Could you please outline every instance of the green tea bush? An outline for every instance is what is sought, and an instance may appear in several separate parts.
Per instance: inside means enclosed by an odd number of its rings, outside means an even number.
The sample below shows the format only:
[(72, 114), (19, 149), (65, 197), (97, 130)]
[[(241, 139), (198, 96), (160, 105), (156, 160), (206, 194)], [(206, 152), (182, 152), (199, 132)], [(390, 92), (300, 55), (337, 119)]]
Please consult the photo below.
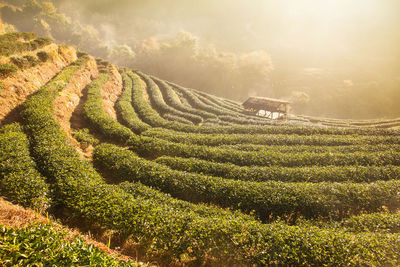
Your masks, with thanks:
[[(197, 124), (203, 121), (201, 115), (206, 115), (206, 118), (209, 118), (208, 114), (195, 109), (190, 109), (177, 100), (176, 95), (171, 87), (164, 81), (160, 79), (153, 77), (149, 77), (154, 81), (155, 81), (158, 86), (159, 89), (166, 104), (172, 108), (182, 113), (180, 117), (190, 121), (196, 124)], [(175, 116), (177, 115), (176, 113)]]
[(94, 137), (89, 133), (89, 129), (85, 128), (84, 129), (76, 130), (72, 133), (72, 135), (79, 143), (87, 146), (90, 145), (95, 146), (99, 144), (99, 140)]
[(186, 133), (160, 128), (154, 128), (142, 133), (147, 136), (154, 137), (178, 143), (213, 146), (230, 145), (237, 145), (254, 144), (268, 146), (276, 145), (277, 146), (301, 145), (318, 146), (338, 146), (361, 145), (369, 145), (388, 144), (386, 145), (400, 144), (399, 136), (376, 136), (340, 135), (314, 134), (309, 136), (294, 134), (248, 134), (211, 134)]
[(343, 221), (339, 226), (344, 228), (348, 231), (355, 232), (375, 232), (396, 233), (400, 233), (400, 213), (380, 212), (382, 213), (377, 213), (365, 214), (357, 216), (352, 217)]
[[(144, 131), (150, 128), (150, 126), (142, 121), (138, 116), (132, 105), (132, 87), (141, 85), (136, 82), (133, 86), (132, 78), (126, 73), (122, 75), (123, 80), (124, 88), (116, 104), (116, 109), (119, 113), (124, 124), (135, 133), (139, 134)], [(130, 73), (131, 75), (134, 73)]]
[(143, 156), (149, 156), (156, 157), (165, 155), (175, 157), (196, 158), (215, 162), (230, 163), (241, 166), (249, 166), (253, 165), (260, 166), (280, 166), (285, 167), (324, 166), (333, 165), (337, 166), (356, 165), (368, 166), (369, 165), (400, 165), (400, 152), (393, 150), (370, 152), (338, 153), (332, 153), (328, 152), (322, 153), (311, 153), (307, 152), (291, 153), (285, 153), (273, 151), (240, 151), (233, 149), (222, 149), (217, 147), (213, 147), (175, 143), (156, 138), (144, 136), (138, 137), (134, 136), (127, 142), (135, 152)]
[(130, 151), (111, 145), (100, 145), (94, 150), (93, 160), (96, 165), (108, 170), (119, 180), (128, 180), (138, 182), (158, 188), (164, 192), (185, 200), (195, 202), (205, 202), (250, 212), (254, 211), (261, 219), (265, 220), (271, 216), (281, 216), (293, 214), (299, 214), (306, 217), (335, 217), (339, 218), (348, 214), (364, 211), (377, 211), (385, 205), (392, 208), (400, 203), (400, 181), (377, 182), (368, 184), (343, 183), (286, 183), (270, 181), (261, 183), (230, 180), (174, 170), (151, 161), (140, 158)]
[(87, 100), (84, 104), (83, 109), (83, 114), (85, 118), (89, 121), (93, 128), (100, 132), (107, 138), (119, 140), (123, 142), (129, 139), (133, 134), (127, 127), (123, 126), (113, 119), (107, 115), (105, 113), (103, 108), (101, 90), (102, 85), (109, 79), (109, 74), (105, 73), (107, 74), (102, 74), (88, 86)]
[(0, 251), (0, 262), (6, 266), (137, 266), (132, 262), (121, 261), (107, 254), (91, 244), (78, 237), (68, 238), (68, 233), (59, 227), (48, 224), (42, 224), (40, 225), (31, 225), (27, 227), (19, 229), (0, 225), (0, 245), (2, 249)]
[(0, 132), (0, 195), (5, 197), (10, 201), (21, 205), (25, 207), (31, 207), (43, 211), (49, 204), (49, 189), (44, 177), (36, 170), (36, 165), (30, 156), (29, 147), (29, 141), (18, 124), (11, 124), (2, 128)]
[(339, 146), (321, 146), (299, 145), (273, 145), (271, 146), (261, 145), (246, 144), (242, 145), (238, 144), (236, 145), (222, 145), (217, 147), (224, 149), (233, 149), (241, 151), (273, 151), (285, 153), (297, 153), (301, 152), (322, 153), (328, 152), (335, 153), (343, 153), (366, 152), (377, 152), (389, 150), (391, 149), (396, 151), (400, 150), (400, 144), (378, 144), (374, 145), (364, 144), (355, 145)]
[(152, 79), (157, 82), (165, 100), (167, 104), (185, 113), (192, 114), (199, 116), (200, 116), (200, 119), (194, 119), (197, 117), (193, 117), (195, 123), (199, 123), (203, 120), (201, 118), (207, 119), (210, 118), (214, 118), (218, 117), (214, 114), (187, 106), (185, 105), (177, 99), (177, 95), (171, 86), (166, 82), (162, 80), (155, 77), (151, 76)]
[(169, 114), (173, 116), (183, 118), (190, 121), (194, 123), (198, 123), (202, 121), (201, 117), (194, 115), (190, 113), (180, 111), (166, 104), (164, 100), (163, 96), (159, 88), (155, 82), (148, 76), (142, 73), (140, 73), (141, 78), (145, 81), (147, 85), (147, 89), (151, 102), (152, 103), (154, 108), (161, 114)]
[(162, 115), (163, 118), (169, 121), (182, 123), (184, 124), (193, 125), (193, 122), (183, 117), (174, 115), (172, 114), (166, 113)]
[(201, 160), (194, 158), (183, 158), (162, 156), (155, 161), (173, 169), (178, 170), (203, 174), (237, 180), (262, 182), (267, 181), (298, 182), (344, 182), (348, 181), (357, 183), (364, 182), (370, 182), (382, 180), (400, 180), (400, 166), (393, 166), (389, 165), (385, 166), (322, 166), (296, 167), (287, 167), (273, 166), (269, 167), (247, 166), (239, 166), (228, 163), (218, 163), (205, 160)]
[[(353, 134), (365, 135), (398, 136), (398, 131), (387, 129), (346, 128), (322, 127), (300, 126), (288, 125), (283, 122), (274, 122), (271, 126), (250, 125), (242, 126), (238, 125), (232, 126), (205, 127), (192, 125), (188, 125), (177, 122), (169, 122), (164, 119), (144, 100), (143, 95), (142, 88), (139, 86), (133, 88), (133, 100), (132, 104), (141, 119), (148, 124), (154, 127), (163, 127), (177, 131), (194, 133), (215, 134), (286, 134), (309, 135), (319, 134), (334, 135), (355, 135)], [(186, 96), (193, 108), (204, 109), (194, 103), (198, 104), (202, 102), (195, 100), (199, 99), (188, 89), (184, 88), (183, 92), (189, 93)], [(140, 79), (135, 73), (132, 78), (134, 82), (140, 83)], [(180, 86), (168, 82), (169, 85), (179, 90)], [(190, 101), (188, 96), (193, 96)], [(209, 112), (214, 113), (211, 109)], [(217, 110), (214, 114), (218, 114)]]

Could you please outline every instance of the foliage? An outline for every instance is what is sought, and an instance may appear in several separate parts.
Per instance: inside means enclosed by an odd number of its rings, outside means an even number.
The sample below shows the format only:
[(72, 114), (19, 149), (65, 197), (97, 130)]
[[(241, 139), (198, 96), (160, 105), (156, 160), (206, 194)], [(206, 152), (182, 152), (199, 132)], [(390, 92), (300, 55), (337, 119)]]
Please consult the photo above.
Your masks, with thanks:
[(0, 36), (0, 55), (7, 56), (28, 51), (34, 51), (38, 49), (48, 45), (52, 43), (52, 39), (44, 37), (33, 39), (37, 36), (33, 33), (7, 33)]
[(72, 134), (72, 135), (78, 142), (87, 146), (88, 145), (90, 145), (95, 146), (99, 144), (99, 140), (94, 137), (89, 133), (89, 129), (85, 128), (86, 129), (75, 130)]
[(47, 52), (43, 51), (39, 51), (38, 53), (37, 51), (37, 57), (41, 60), (39, 61), (45, 62), (49, 60), (50, 58), (50, 56)]
[(308, 217), (330, 216), (335, 217), (345, 216), (350, 213), (356, 213), (362, 210), (371, 211), (379, 210), (383, 205), (394, 207), (400, 200), (397, 195), (400, 189), (400, 181), (378, 182), (369, 184), (337, 183), (322, 182), (317, 184), (313, 183), (295, 183), (265, 182), (261, 183), (237, 181), (172, 170), (156, 163), (139, 158), (133, 153), (127, 150), (110, 145), (101, 145), (95, 148), (93, 159), (97, 165), (107, 169), (118, 179), (140, 182), (157, 188), (176, 197), (193, 202), (204, 202), (216, 204), (223, 207), (230, 207), (236, 209), (241, 209), (246, 212), (254, 211), (261, 219), (265, 220), (271, 216), (278, 216), (298, 214)]
[(39, 63), (39, 59), (37, 57), (29, 55), (24, 55), (23, 58), (27, 60), (29, 65), (29, 67), (33, 67), (37, 65)]
[(227, 163), (219, 163), (193, 158), (182, 158), (162, 156), (155, 161), (173, 169), (183, 171), (227, 178), (237, 180), (262, 182), (267, 181), (296, 182), (315, 182), (315, 183), (327, 181), (334, 182), (370, 182), (382, 180), (396, 180), (400, 179), (400, 167), (388, 165), (386, 166), (360, 166), (356, 165), (348, 166), (319, 166), (297, 167), (288, 167), (272, 166), (268, 167), (250, 166), (239, 166)]
[(354, 216), (341, 222), (340, 227), (344, 227), (347, 231), (356, 232), (374, 232), (399, 233), (400, 231), (400, 213), (380, 212), (382, 213), (378, 213), (364, 214), (358, 216)]
[(179, 99), (176, 92), (173, 89), (168, 83), (162, 80), (155, 77), (152, 77), (153, 80), (157, 82), (162, 93), (166, 103), (170, 106), (182, 112), (194, 115), (200, 116), (200, 118), (192, 116), (194, 124), (195, 123), (201, 123), (203, 117), (205, 119), (210, 118), (216, 118), (216, 115), (205, 111), (193, 108), (189, 106), (184, 105)]
[(223, 149), (216, 147), (211, 147), (204, 145), (192, 145), (175, 143), (156, 138), (146, 137), (137, 137), (133, 136), (127, 143), (131, 146), (133, 150), (144, 156), (148, 156), (157, 157), (162, 155), (184, 157), (192, 157), (216, 162), (231, 163), (241, 166), (249, 166), (253, 165), (262, 166), (281, 166), (285, 167), (318, 166), (324, 166), (333, 165), (337, 166), (356, 165), (368, 166), (369, 165), (400, 165), (400, 152), (390, 149), (386, 151), (368, 152), (340, 153), (339, 152), (333, 153), (329, 152), (321, 153), (309, 152), (287, 153), (267, 150), (263, 151), (240, 151), (233, 149)]
[(108, 80), (110, 74), (104, 73), (95, 80), (89, 85), (88, 89), (88, 93), (87, 100), (83, 107), (83, 115), (90, 123), (94, 128), (108, 138), (116, 138), (116, 140), (120, 140), (123, 142), (131, 137), (132, 133), (129, 129), (123, 126), (104, 113), (102, 102), (101, 88), (104, 83)]
[(21, 57), (14, 56), (10, 58), (11, 62), (15, 65), (20, 69), (23, 69), (31, 67), (36, 65), (37, 63), (37, 59), (33, 57), (29, 56), (25, 56)]
[(14, 65), (5, 63), (1, 63), (0, 66), (0, 76), (3, 77), (7, 76), (18, 70), (18, 67)]
[(34, 208), (43, 211), (49, 204), (49, 189), (44, 177), (36, 170), (36, 165), (30, 156), (29, 147), (29, 142), (27, 138), (23, 133), (19, 124), (11, 124), (0, 129), (0, 195), (4, 196), (10, 201), (22, 205), (22, 206)]
[(6, 266), (70, 266), (74, 265), (85, 266), (137, 266), (132, 262), (127, 262), (118, 260), (113, 257), (106, 254), (93, 245), (89, 244), (79, 237), (67, 237), (68, 233), (56, 226), (49, 224), (43, 224), (41, 225), (31, 225), (25, 228), (17, 229), (10, 227), (0, 226), (0, 245), (2, 248), (0, 252), (0, 264)]
[(150, 126), (142, 121), (138, 116), (132, 105), (132, 86), (140, 87), (140, 82), (139, 84), (136, 80), (134, 84), (131, 77), (133, 73), (129, 72), (130, 76), (126, 73), (122, 75), (124, 85), (124, 89), (121, 95), (116, 104), (116, 109), (120, 114), (123, 121), (126, 126), (134, 132), (138, 134), (150, 128)]
[(199, 116), (183, 112), (176, 109), (166, 104), (163, 98), (163, 96), (156, 83), (148, 76), (142, 73), (140, 73), (141, 78), (146, 82), (147, 86), (147, 90), (150, 97), (150, 99), (154, 108), (155, 109), (161, 114), (166, 114), (166, 113), (177, 117), (181, 117), (196, 123), (198, 123), (202, 120)]
[[(351, 128), (325, 127), (295, 126), (281, 122), (275, 122), (268, 126), (260, 125), (238, 125), (226, 127), (227, 126), (215, 126), (211, 127), (207, 126), (201, 127), (193, 125), (189, 125), (177, 122), (169, 122), (162, 118), (143, 97), (143, 92), (141, 86), (133, 87), (133, 100), (132, 104), (141, 119), (148, 124), (154, 127), (161, 127), (177, 131), (186, 132), (212, 134), (286, 134), (309, 135), (321, 134), (338, 135), (373, 135), (396, 136), (398, 131), (379, 129)], [(210, 106), (203, 103), (201, 107), (199, 107), (189, 101), (195, 108), (204, 109)], [(184, 89), (182, 92), (189, 92), (193, 97), (198, 98), (189, 89), (180, 87)], [(135, 73), (132, 78), (135, 82), (140, 83), (140, 80)], [(169, 83), (169, 84), (174, 86), (174, 88), (179, 88), (179, 86)], [(244, 117), (240, 121), (246, 120)], [(202, 103), (200, 100), (196, 103)], [(232, 115), (230, 118), (234, 118)]]
[[(281, 129), (281, 133), (277, 128), (275, 134), (271, 128), (271, 133), (267, 134), (252, 134), (248, 133), (240, 134), (201, 134), (180, 132), (159, 128), (148, 129), (143, 135), (151, 137), (158, 138), (178, 143), (198, 145), (216, 146), (227, 145), (236, 145), (244, 147), (247, 144), (253, 144), (267, 146), (297, 146), (301, 145), (325, 147), (340, 146), (347, 147), (353, 145), (363, 146), (364, 145), (396, 145), (400, 144), (399, 138), (395, 135), (394, 136), (374, 135), (373, 131), (370, 135), (363, 136), (355, 135), (342, 135), (328, 134), (324, 133), (320, 134), (317, 132), (313, 134), (307, 135), (307, 130), (296, 127)], [(243, 150), (255, 151), (263, 149), (244, 149)]]

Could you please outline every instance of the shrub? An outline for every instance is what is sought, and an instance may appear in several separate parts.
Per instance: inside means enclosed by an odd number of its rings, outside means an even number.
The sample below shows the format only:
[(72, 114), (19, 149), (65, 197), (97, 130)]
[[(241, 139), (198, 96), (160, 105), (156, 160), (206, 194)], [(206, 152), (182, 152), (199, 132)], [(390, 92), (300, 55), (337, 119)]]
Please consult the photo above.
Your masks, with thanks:
[(96, 146), (98, 143), (99, 145), (99, 140), (94, 137), (89, 133), (89, 129), (85, 128), (86, 129), (77, 130), (72, 133), (72, 136), (80, 143), (87, 146), (89, 145)]
[(79, 51), (77, 51), (76, 55), (77, 53), (77, 57), (87, 56), (89, 54), (87, 52)]
[(30, 55), (24, 55), (23, 58), (27, 60), (29, 64), (29, 67), (35, 66), (40, 62), (38, 58)]
[(88, 88), (88, 93), (87, 100), (83, 107), (83, 115), (89, 122), (93, 127), (101, 133), (107, 138), (112, 139), (114, 138), (120, 142), (124, 142), (130, 138), (133, 134), (128, 128), (123, 126), (113, 119), (107, 115), (105, 113), (103, 109), (101, 92), (101, 88), (105, 82), (109, 79), (109, 74), (101, 74), (98, 78), (91, 83)]
[(13, 33), (8, 33), (0, 35), (0, 42), (15, 42), (22, 38), (25, 41), (29, 41), (34, 39), (38, 36), (35, 33), (31, 32), (11, 32)]
[[(133, 83), (131, 78), (126, 72), (122, 77), (123, 79), (124, 89), (121, 95), (116, 104), (116, 109), (120, 114), (122, 120), (126, 126), (134, 132), (138, 134), (150, 128), (150, 126), (142, 121), (138, 116), (134, 109), (132, 105), (132, 93)], [(134, 86), (139, 86), (136, 82)], [(132, 74), (131, 72), (128, 73)]]
[(29, 67), (30, 65), (27, 59), (22, 57), (11, 57), (10, 59), (12, 63), (18, 67), (18, 68), (23, 69)]
[(68, 237), (69, 233), (59, 227), (60, 226), (49, 224), (43, 224), (39, 225), (31, 225), (27, 227), (19, 229), (4, 226), (0, 226), (0, 243), (2, 248), (0, 251), (0, 258), (3, 263), (8, 263), (4, 266), (137, 266), (132, 262), (127, 262), (118, 260), (102, 251), (93, 245), (88, 243), (79, 237)]
[(192, 158), (186, 158), (168, 157), (164, 156), (156, 159), (156, 162), (163, 164), (173, 169), (183, 171), (192, 172), (238, 180), (263, 182), (264, 181), (301, 182), (347, 182), (369, 182), (381, 180), (396, 180), (400, 179), (400, 166), (322, 166), (294, 167), (287, 167), (273, 166), (269, 167), (249, 166), (239, 166), (227, 163), (218, 163)]
[(44, 47), (45, 46), (49, 45), (53, 43), (53, 40), (51, 38), (47, 37), (42, 37), (38, 38), (30, 42), (33, 48), (34, 47), (36, 48), (34, 49), (33, 50)]
[(37, 51), (37, 57), (41, 60), (39, 61), (45, 62), (49, 60), (50, 58), (50, 56), (47, 52), (43, 51), (39, 51), (38, 53)]
[(27, 138), (22, 132), (21, 127), (17, 124), (12, 124), (2, 128), (0, 132), (0, 195), (4, 196), (10, 201), (21, 205), (27, 207), (35, 208), (42, 211), (46, 208), (49, 203), (48, 195), (49, 191), (48, 185), (45, 182), (45, 180), (36, 169), (36, 165), (30, 157), (29, 146), (29, 142)]
[(0, 76), (4, 78), (5, 77), (18, 70), (18, 67), (14, 65), (10, 64), (2, 63), (0, 63)]
[(225, 207), (242, 210), (246, 212), (254, 211), (261, 219), (265, 220), (271, 216), (280, 216), (300, 214), (306, 217), (316, 217), (320, 216), (338, 218), (362, 211), (378, 211), (384, 205), (394, 208), (400, 203), (400, 196), (396, 195), (400, 192), (400, 181), (379, 182), (368, 184), (342, 183), (331, 183), (327, 182), (319, 183), (285, 183), (272, 181), (259, 183), (257, 182), (237, 181), (174, 170), (151, 161), (140, 158), (130, 151), (111, 145), (101, 145), (96, 147), (93, 157), (94, 162), (99, 166), (110, 171), (118, 180), (125, 180), (140, 182), (149, 186), (153, 186), (176, 197), (189, 201), (211, 203)]

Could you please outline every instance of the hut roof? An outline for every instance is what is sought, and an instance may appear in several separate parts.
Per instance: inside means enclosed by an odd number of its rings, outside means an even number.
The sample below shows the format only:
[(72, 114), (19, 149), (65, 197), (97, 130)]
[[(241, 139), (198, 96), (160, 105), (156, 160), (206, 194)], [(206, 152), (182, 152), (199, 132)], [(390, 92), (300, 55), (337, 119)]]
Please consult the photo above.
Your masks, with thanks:
[(249, 97), (249, 99), (245, 101), (242, 105), (246, 108), (264, 109), (268, 110), (269, 109), (275, 109), (279, 107), (279, 106), (283, 104), (285, 105), (291, 103), (288, 101), (264, 97)]

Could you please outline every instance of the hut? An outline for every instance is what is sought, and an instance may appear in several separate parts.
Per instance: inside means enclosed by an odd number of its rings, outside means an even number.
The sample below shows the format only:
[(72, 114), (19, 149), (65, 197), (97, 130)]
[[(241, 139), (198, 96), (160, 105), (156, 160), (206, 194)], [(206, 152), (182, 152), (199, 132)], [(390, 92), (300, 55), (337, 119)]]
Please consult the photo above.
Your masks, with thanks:
[(243, 107), (253, 114), (270, 118), (271, 119), (286, 119), (288, 114), (290, 102), (283, 100), (264, 97), (251, 97), (243, 103)]

